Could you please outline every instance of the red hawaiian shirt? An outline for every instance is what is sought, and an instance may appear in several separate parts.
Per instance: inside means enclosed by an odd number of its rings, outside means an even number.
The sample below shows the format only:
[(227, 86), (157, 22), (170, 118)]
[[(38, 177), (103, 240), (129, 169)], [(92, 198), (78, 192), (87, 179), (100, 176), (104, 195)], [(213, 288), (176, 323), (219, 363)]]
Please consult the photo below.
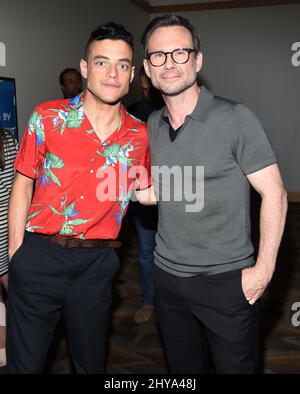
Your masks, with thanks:
[(28, 231), (51, 235), (57, 234), (85, 239), (101, 238), (106, 239), (114, 239), (118, 236), (122, 220), (127, 209), (132, 188), (147, 188), (151, 183), (148, 138), (146, 125), (127, 113), (121, 105), (122, 122), (114, 133), (103, 143), (94, 131), (83, 109), (83, 96), (77, 96), (71, 100), (57, 100), (44, 103), (36, 107), (27, 125), (15, 163), (16, 170), (22, 174), (36, 180), (34, 194), (28, 214), (26, 229)]

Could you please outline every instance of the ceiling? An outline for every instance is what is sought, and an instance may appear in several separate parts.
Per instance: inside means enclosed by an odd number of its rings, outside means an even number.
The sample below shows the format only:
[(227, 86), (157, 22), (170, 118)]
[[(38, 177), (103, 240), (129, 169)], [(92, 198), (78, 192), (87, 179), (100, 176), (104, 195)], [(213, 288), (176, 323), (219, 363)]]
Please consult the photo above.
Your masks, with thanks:
[[(196, 3), (203, 3), (214, 2), (217, 0), (145, 0), (145, 2), (152, 6), (171, 5), (178, 5), (176, 4), (182, 5)], [(225, 1), (232, 1), (230, 0), (222, 0)]]
[(212, 9), (221, 9), (230, 8), (266, 6), (283, 5), (291, 4), (300, 3), (300, 0), (129, 0), (146, 11), (150, 13), (162, 13), (166, 12), (189, 11), (196, 11)]

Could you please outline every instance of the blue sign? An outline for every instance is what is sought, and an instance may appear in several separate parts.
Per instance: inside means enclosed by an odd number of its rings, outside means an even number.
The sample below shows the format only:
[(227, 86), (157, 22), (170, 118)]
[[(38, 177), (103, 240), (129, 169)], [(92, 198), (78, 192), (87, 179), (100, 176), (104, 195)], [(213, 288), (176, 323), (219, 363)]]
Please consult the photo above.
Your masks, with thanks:
[(8, 129), (15, 137), (18, 141), (17, 111), (16, 98), (15, 79), (9, 78), (0, 77), (0, 127)]

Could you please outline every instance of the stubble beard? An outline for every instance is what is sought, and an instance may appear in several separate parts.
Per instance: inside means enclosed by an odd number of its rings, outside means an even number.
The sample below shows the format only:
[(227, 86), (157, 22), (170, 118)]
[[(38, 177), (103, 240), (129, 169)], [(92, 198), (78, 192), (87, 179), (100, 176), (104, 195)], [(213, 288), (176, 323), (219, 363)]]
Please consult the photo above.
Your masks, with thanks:
[(163, 86), (158, 83), (154, 85), (157, 89), (161, 91), (161, 93), (165, 96), (170, 96), (168, 97), (176, 96), (180, 94), (191, 87), (195, 84), (197, 80), (197, 76), (195, 74), (195, 77), (191, 80), (184, 83), (183, 85), (175, 87), (171, 86)]

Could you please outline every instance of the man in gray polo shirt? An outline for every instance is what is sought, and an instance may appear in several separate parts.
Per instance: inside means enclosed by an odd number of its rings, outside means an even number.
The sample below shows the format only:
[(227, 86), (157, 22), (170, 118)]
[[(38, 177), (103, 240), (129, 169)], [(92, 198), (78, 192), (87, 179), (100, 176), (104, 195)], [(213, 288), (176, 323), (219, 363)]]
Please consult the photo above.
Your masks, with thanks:
[[(145, 51), (144, 67), (154, 86), (162, 92), (166, 106), (150, 116), (148, 123), (154, 186), (159, 205), (159, 219), (156, 240), (154, 276), (157, 313), (167, 355), (170, 371), (174, 373), (207, 373), (207, 350), (209, 346), (216, 370), (220, 373), (258, 373), (258, 314), (256, 301), (260, 298), (271, 279), (274, 271), (277, 254), (283, 231), (287, 207), (286, 196), (275, 155), (261, 125), (253, 113), (245, 106), (215, 96), (204, 87), (199, 88), (196, 82), (196, 76), (203, 64), (198, 33), (187, 19), (173, 15), (166, 15), (152, 20), (145, 30), (142, 40)], [(250, 232), (250, 183), (262, 196), (260, 224), (260, 241), (258, 257), (254, 260)]]

